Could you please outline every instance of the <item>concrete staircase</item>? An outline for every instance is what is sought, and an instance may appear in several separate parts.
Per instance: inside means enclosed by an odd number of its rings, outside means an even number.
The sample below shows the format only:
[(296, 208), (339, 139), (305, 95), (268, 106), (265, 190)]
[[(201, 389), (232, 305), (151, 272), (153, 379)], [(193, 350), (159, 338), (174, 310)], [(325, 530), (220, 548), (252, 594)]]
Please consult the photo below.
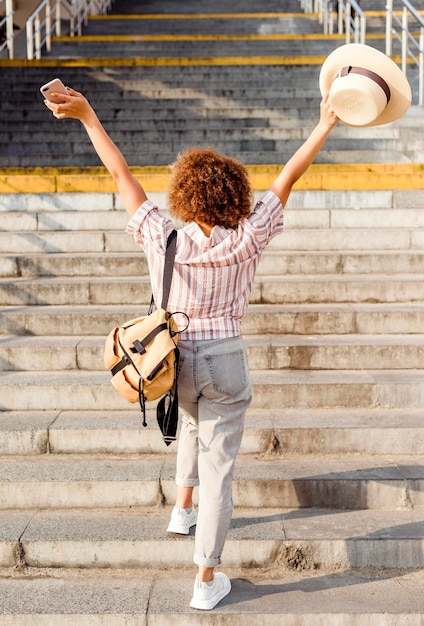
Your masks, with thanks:
[[(267, 0), (261, 13), (251, 2), (237, 4), (231, 14), (223, 2), (205, 9), (202, 3), (186, 3), (177, 10), (174, 3), (114, 3), (114, 14), (90, 19), (82, 37), (64, 37), (54, 40), (51, 53), (38, 63), (0, 61), (2, 96), (0, 104), (0, 167), (75, 167), (99, 165), (99, 160), (77, 122), (67, 120), (65, 133), (62, 125), (58, 142), (58, 122), (47, 115), (38, 88), (58, 73), (66, 84), (84, 92), (96, 108), (103, 123), (120, 146), (131, 166), (169, 165), (179, 152), (192, 145), (211, 146), (248, 164), (284, 164), (317, 121), (320, 97), (318, 82), (320, 67), (325, 57), (345, 40), (343, 35), (324, 36), (316, 16), (301, 13), (298, 2), (289, 3), (283, 14), (277, 3)], [(316, 163), (420, 163), (424, 161), (424, 149), (415, 129), (423, 123), (423, 111), (417, 106), (418, 76), (414, 65), (407, 67), (415, 103), (401, 121), (383, 127), (355, 129), (340, 125), (331, 136)], [(381, 13), (371, 18), (369, 44), (384, 51), (383, 17)], [(394, 42), (394, 53), (398, 59), (399, 45)]]
[[(145, 312), (150, 294), (145, 258), (123, 231), (126, 221), (119, 199), (90, 153), (81, 129), (70, 122), (68, 134), (48, 118), (56, 137), (33, 138), (45, 112), (15, 107), (13, 111), (29, 151), (14, 162), (20, 143), (15, 141), (5, 162), (33, 169), (2, 170), (0, 202), (0, 328), (0, 626), (125, 626), (191, 624), (322, 626), (417, 626), (423, 622), (424, 512), (424, 367), (424, 194), (418, 148), (400, 147), (402, 132), (421, 123), (417, 107), (396, 126), (397, 140), (392, 142), (394, 164), (382, 157), (371, 162), (350, 146), (344, 160), (335, 143), (293, 192), (286, 211), (286, 233), (272, 241), (260, 265), (244, 327), (255, 391), (234, 481), (235, 512), (223, 558), (234, 592), (210, 614), (188, 609), (194, 574), (192, 563), (193, 538), (167, 537), (166, 528), (174, 497), (175, 446), (164, 446), (150, 409), (148, 429), (142, 429), (139, 409), (120, 400), (101, 361), (104, 338), (114, 324)], [(280, 103), (257, 100), (247, 92), (249, 72), (258, 82), (265, 69), (249, 65), (191, 66), (61, 66), (54, 73), (92, 87), (103, 117), (108, 115), (111, 90), (126, 98), (107, 123), (116, 124), (116, 137), (125, 154), (135, 134), (131, 113), (138, 112), (146, 149), (132, 164), (146, 182), (150, 196), (166, 209), (165, 172), (159, 153), (170, 157), (187, 143), (202, 143), (200, 119), (207, 129), (204, 141), (245, 159), (259, 196), (273, 174), (272, 163), (283, 163), (306, 132), (304, 106), (308, 92), (316, 110), (319, 99), (307, 75), (319, 71), (319, 65), (296, 66), (296, 78), (305, 81), (293, 87), (288, 66), (267, 65), (266, 76), (284, 80), (292, 137), (279, 150), (241, 149), (258, 131), (230, 145), (229, 128), (242, 130), (248, 120), (264, 120), (270, 130), (278, 128), (284, 115)], [(201, 91), (197, 108), (188, 99), (180, 117), (174, 98), (170, 109), (158, 107), (157, 90), (173, 80), (172, 89)], [(36, 65), (19, 69), (35, 88), (51, 67)], [(175, 10), (174, 4), (156, 0), (145, 5), (149, 14)], [(154, 109), (157, 124), (143, 121), (143, 111)], [(129, 3), (116, 0), (114, 12), (126, 12)], [(171, 149), (159, 144), (174, 135), (179, 137)], [(216, 77), (230, 81), (217, 95)], [(353, 131), (340, 127), (334, 141)], [(268, 1), (263, 10), (281, 10)], [(18, 68), (2, 67), (0, 72), (11, 73)], [(265, 84), (263, 99), (273, 92)], [(142, 100), (155, 104), (143, 110)]]

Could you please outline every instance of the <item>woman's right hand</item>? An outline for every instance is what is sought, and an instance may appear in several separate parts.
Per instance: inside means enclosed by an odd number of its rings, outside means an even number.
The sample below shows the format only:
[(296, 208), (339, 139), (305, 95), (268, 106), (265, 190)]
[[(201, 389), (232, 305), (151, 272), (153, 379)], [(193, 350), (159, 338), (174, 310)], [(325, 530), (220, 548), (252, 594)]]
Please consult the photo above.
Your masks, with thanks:
[(56, 103), (46, 100), (44, 102), (47, 107), (57, 119), (64, 119), (68, 118), (80, 120), (83, 123), (88, 123), (91, 118), (95, 117), (95, 113), (88, 101), (83, 95), (71, 88), (67, 87), (68, 93), (67, 95), (61, 94), (55, 94), (62, 99), (62, 102)]

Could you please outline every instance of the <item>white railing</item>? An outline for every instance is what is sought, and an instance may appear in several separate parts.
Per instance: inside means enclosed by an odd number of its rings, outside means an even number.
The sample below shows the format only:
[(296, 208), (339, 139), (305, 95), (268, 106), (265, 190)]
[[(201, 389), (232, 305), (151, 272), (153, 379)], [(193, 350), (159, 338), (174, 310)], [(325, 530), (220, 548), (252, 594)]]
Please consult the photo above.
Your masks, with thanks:
[(419, 76), (419, 105), (424, 105), (424, 19), (416, 10), (408, 0), (401, 0), (403, 7), (400, 20), (393, 10), (393, 0), (388, 0), (386, 7), (386, 54), (392, 56), (392, 41), (394, 36), (401, 44), (402, 71), (406, 76), (408, 57), (418, 66)]
[(345, 31), (345, 43), (351, 42), (364, 44), (366, 36), (366, 18), (364, 13), (356, 0), (344, 1), (337, 2), (332, 0), (318, 0), (318, 14), (319, 22), (323, 24), (325, 34), (334, 34), (334, 21), (336, 21), (337, 27), (337, 31), (340, 35)]
[(110, 9), (113, 0), (43, 0), (27, 21), (26, 25), (27, 45), (27, 58), (31, 60), (35, 58), (40, 59), (42, 50), (45, 45), (47, 51), (50, 52), (51, 46), (52, 35), (61, 36), (61, 21), (64, 16), (65, 11), (69, 19), (69, 32), (70, 36), (81, 35), (82, 31), (82, 26), (87, 23), (88, 15), (104, 14)]
[(13, 0), (0, 0), (1, 17), (0, 18), (0, 31), (1, 35), (0, 46), (0, 54), (5, 49), (7, 49), (9, 58), (14, 59), (14, 33), (13, 16), (14, 12), (13, 7)]

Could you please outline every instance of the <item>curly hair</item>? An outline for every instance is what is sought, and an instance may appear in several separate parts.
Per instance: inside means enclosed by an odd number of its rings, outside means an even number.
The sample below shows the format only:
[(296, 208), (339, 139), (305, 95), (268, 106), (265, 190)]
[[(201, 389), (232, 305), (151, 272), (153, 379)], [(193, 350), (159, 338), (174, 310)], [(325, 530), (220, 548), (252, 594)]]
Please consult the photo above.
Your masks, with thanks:
[(251, 214), (252, 191), (246, 168), (236, 160), (222, 155), (210, 148), (191, 148), (180, 154), (171, 168), (171, 178), (169, 192), (169, 204), (171, 213), (185, 222), (201, 221), (213, 226), (218, 225), (228, 228), (236, 228), (240, 221)]

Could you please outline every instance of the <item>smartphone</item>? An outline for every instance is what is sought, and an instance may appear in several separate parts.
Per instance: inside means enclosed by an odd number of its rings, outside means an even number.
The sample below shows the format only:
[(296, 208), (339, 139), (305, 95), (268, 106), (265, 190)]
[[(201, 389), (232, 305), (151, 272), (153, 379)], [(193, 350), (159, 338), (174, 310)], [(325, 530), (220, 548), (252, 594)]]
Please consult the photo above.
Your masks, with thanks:
[(60, 103), (64, 101), (60, 97), (56, 96), (53, 97), (51, 94), (69, 94), (64, 84), (59, 78), (55, 78), (41, 87), (40, 91), (44, 98), (50, 101), (56, 103)]

